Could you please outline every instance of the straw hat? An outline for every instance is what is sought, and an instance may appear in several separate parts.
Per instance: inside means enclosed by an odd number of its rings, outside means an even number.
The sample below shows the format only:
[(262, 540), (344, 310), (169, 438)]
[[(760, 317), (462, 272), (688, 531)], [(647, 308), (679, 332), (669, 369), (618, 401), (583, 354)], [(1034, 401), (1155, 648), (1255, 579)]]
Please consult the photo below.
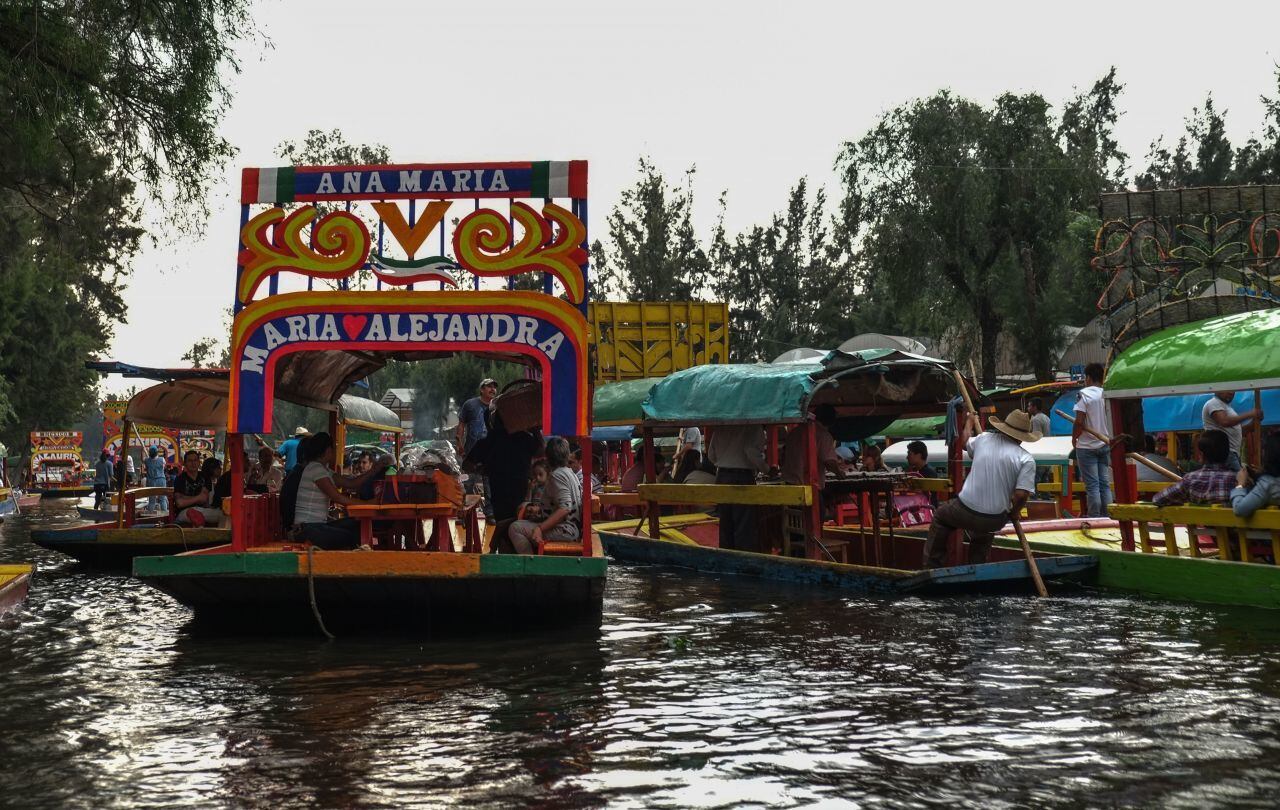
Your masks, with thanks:
[(1034, 442), (1043, 438), (1040, 432), (1032, 430), (1031, 420), (1029, 415), (1020, 408), (1011, 412), (1005, 421), (993, 416), (989, 420), (990, 425), (996, 429), (1020, 442)]

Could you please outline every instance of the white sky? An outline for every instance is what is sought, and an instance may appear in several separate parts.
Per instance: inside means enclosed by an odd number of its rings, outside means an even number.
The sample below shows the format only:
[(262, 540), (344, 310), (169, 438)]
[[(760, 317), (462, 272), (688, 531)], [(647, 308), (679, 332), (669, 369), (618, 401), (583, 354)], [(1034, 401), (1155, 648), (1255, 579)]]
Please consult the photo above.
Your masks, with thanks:
[[(143, 365), (173, 366), (196, 338), (221, 334), (233, 287), (239, 168), (279, 165), (275, 147), (312, 129), (341, 128), (351, 142), (385, 142), (398, 162), (589, 159), (592, 239), (605, 236), (605, 219), (623, 188), (634, 182), (637, 157), (647, 153), (672, 180), (696, 164), (696, 224), (709, 235), (721, 190), (729, 191), (727, 224), (731, 232), (768, 219), (800, 176), (828, 185), (832, 202), (838, 197), (832, 166), (842, 141), (859, 138), (887, 108), (945, 87), (985, 103), (1003, 91), (1038, 91), (1057, 104), (1116, 66), (1124, 85), (1118, 134), (1132, 166), (1140, 163), (1155, 136), (1176, 140), (1186, 116), (1211, 89), (1219, 107), (1228, 110), (1229, 136), (1240, 142), (1262, 124), (1261, 94), (1275, 95), (1274, 69), (1280, 58), (1280, 3), (1262, 2), (1228, 11), (1197, 3), (957, 3), (711, 2), (707, 0), (620, 2), (320, 2), (258, 3), (255, 17), (269, 41), (242, 49), (242, 73), (233, 78), (234, 104), (222, 123), (222, 134), (240, 151), (210, 193), (211, 216), (203, 240), (147, 247), (137, 259), (125, 298), (131, 313), (105, 356)], [(127, 389), (128, 382), (107, 378), (108, 391)]]

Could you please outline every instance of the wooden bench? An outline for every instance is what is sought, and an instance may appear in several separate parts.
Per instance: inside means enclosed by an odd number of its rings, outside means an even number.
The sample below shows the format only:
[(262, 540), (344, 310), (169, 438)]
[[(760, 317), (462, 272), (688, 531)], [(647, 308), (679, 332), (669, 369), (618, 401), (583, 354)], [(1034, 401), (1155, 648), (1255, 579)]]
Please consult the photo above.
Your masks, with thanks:
[[(1202, 556), (1196, 537), (1199, 529), (1203, 528), (1216, 539), (1219, 559), (1257, 562), (1258, 553), (1267, 553), (1266, 545), (1260, 545), (1257, 537), (1249, 537), (1250, 532), (1265, 532), (1270, 542), (1269, 551), (1273, 561), (1280, 560), (1280, 508), (1271, 507), (1260, 510), (1248, 519), (1236, 517), (1230, 507), (1189, 505), (1160, 507), (1153, 504), (1111, 504), (1109, 510), (1111, 517), (1123, 522), (1130, 522), (1136, 525), (1140, 551), (1150, 554), (1153, 550), (1151, 535), (1153, 525), (1160, 528), (1166, 555), (1178, 556), (1180, 552), (1176, 540), (1176, 526), (1186, 526), (1190, 556)], [(1233, 555), (1233, 547), (1239, 551)]]

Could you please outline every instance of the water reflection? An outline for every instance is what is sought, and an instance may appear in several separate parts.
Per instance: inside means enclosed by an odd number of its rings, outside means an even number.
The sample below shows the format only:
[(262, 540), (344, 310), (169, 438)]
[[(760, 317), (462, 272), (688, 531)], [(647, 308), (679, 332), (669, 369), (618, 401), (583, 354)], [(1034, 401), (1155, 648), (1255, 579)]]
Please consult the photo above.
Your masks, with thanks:
[(66, 508), (55, 504), (0, 528), (0, 561), (34, 560), (41, 569), (27, 605), (0, 630), (0, 794), (38, 808), (164, 805), (378, 807), (477, 805), (696, 807), (831, 804), (1014, 806), (1271, 804), (1280, 780), (1280, 622), (1274, 614), (1089, 595), (1038, 601), (1017, 596), (937, 599), (852, 598), (742, 580), (693, 578), (676, 572), (621, 568), (611, 570), (602, 629), (515, 640), (447, 641), (196, 638), (186, 633), (187, 612), (163, 595), (126, 577), (83, 570), (27, 543), (26, 525), (67, 519)]

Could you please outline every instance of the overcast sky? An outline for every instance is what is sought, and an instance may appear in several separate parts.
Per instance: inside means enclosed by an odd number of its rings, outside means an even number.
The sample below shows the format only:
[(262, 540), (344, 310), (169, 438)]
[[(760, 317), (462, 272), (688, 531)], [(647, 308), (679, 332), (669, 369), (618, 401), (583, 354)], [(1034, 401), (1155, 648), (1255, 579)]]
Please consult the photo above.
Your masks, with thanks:
[[(985, 103), (1003, 91), (1040, 91), (1056, 105), (1116, 66), (1125, 89), (1118, 135), (1134, 166), (1159, 134), (1176, 141), (1186, 115), (1212, 91), (1235, 141), (1260, 128), (1262, 94), (1275, 95), (1275, 65), (1280, 59), (1280, 4), (1271, 1), (1228, 8), (1200, 3), (907, 3), (711, 2), (704, 0), (621, 2), (307, 2), (258, 3), (254, 13), (268, 41), (245, 46), (222, 133), (240, 152), (214, 184), (204, 239), (148, 248), (136, 259), (126, 296), (131, 321), (119, 329), (108, 356), (139, 364), (173, 366), (196, 338), (221, 334), (233, 287), (239, 168), (278, 165), (277, 145), (313, 129), (341, 128), (351, 142), (383, 142), (399, 162), (589, 159), (592, 237), (604, 237), (604, 218), (635, 175), (637, 157), (646, 153), (672, 178), (696, 164), (697, 224), (709, 234), (719, 193), (728, 190), (727, 223), (731, 231), (768, 219), (800, 176), (834, 187), (833, 163), (842, 141), (858, 138), (887, 108), (945, 87)], [(108, 391), (128, 387), (116, 378), (106, 380)]]

